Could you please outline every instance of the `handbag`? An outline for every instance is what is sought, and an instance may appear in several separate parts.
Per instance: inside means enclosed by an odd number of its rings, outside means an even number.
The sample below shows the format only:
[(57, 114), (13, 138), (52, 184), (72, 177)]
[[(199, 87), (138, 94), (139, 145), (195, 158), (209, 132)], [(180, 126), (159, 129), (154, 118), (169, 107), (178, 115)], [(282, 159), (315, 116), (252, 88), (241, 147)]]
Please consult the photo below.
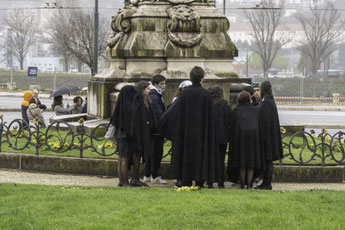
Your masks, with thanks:
[(115, 135), (116, 127), (114, 125), (110, 124), (108, 127), (107, 131), (104, 137), (104, 138), (109, 140), (113, 142), (114, 144), (116, 141)]

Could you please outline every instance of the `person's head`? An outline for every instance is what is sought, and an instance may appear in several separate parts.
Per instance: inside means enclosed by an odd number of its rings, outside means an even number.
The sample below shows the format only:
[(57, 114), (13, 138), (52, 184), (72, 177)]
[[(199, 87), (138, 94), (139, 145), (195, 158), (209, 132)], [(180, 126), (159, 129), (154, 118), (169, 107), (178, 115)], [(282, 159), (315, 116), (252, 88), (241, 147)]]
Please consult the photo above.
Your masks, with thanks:
[(42, 104), (38, 107), (44, 111), (47, 109), (46, 105)]
[(187, 87), (191, 86), (192, 84), (193, 83), (189, 80), (184, 80), (186, 81), (181, 82), (178, 89), (177, 90), (175, 94), (175, 97), (178, 97), (183, 90)]
[(252, 96), (254, 95), (254, 88), (251, 86), (246, 86), (242, 89), (245, 91), (249, 93), (251, 97)]
[(24, 94), (24, 100), (28, 102), (30, 101), (33, 95), (32, 92), (28, 91), (27, 90)]
[(183, 90), (184, 89), (187, 87), (192, 85), (192, 82), (190, 80), (186, 80), (182, 82), (181, 82), (179, 86), (179, 89)]
[(150, 91), (150, 83), (146, 81), (139, 81), (137, 85), (137, 86), (142, 93), (143, 95), (148, 96)]
[(83, 100), (82, 99), (80, 96), (76, 96), (75, 98), (74, 96), (73, 102), (77, 105), (79, 106), (82, 105)]
[(38, 97), (38, 93), (39, 93), (37, 89), (35, 89), (31, 92), (33, 93), (33, 97), (37, 98)]
[(150, 83), (146, 81), (139, 81), (137, 85), (137, 86), (141, 92), (144, 98), (144, 104), (146, 108), (149, 108), (149, 103), (150, 105), (151, 101), (148, 95), (149, 95), (150, 91)]
[(193, 84), (197, 83), (201, 83), (202, 79), (203, 79), (205, 74), (204, 70), (200, 67), (198, 66), (194, 66), (196, 67), (193, 67), (190, 73), (190, 77), (191, 81)]
[(253, 87), (254, 91), (254, 95), (252, 95), (256, 98), (260, 98), (260, 84), (257, 82), (253, 82), (251, 86)]
[(87, 102), (87, 98), (86, 96), (84, 101), (85, 101), (86, 104)]
[(268, 81), (264, 81), (261, 85), (260, 92), (261, 90), (260, 94), (261, 92), (261, 98), (271, 98), (273, 99), (272, 87), (270, 82)]
[(214, 103), (218, 103), (222, 98), (223, 100), (224, 95), (223, 94), (223, 90), (219, 85), (215, 85), (209, 88), (209, 90), (210, 92)]
[(57, 105), (62, 105), (63, 103), (63, 97), (61, 96), (56, 96), (55, 98), (54, 96), (54, 101), (56, 104)]
[(54, 101), (52, 107), (53, 111), (55, 107), (56, 106), (63, 106), (63, 97), (61, 96), (56, 96), (55, 98), (54, 96)]
[(35, 99), (33, 98), (31, 98), (29, 102), (29, 104), (37, 104)]
[(164, 91), (166, 88), (166, 78), (163, 76), (159, 74), (155, 75), (154, 75), (151, 80), (152, 85), (156, 88), (162, 90), (160, 91)]
[(250, 103), (250, 95), (249, 93), (245, 91), (241, 91), (238, 96), (237, 99), (237, 103), (239, 104)]

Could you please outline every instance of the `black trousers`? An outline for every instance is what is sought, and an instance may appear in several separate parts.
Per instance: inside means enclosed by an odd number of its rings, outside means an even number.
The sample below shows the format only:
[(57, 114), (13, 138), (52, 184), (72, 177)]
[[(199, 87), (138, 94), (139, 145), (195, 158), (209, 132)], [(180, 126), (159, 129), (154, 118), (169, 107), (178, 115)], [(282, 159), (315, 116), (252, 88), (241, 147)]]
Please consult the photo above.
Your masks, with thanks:
[(159, 171), (163, 154), (164, 137), (163, 137), (159, 135), (153, 135), (153, 150), (151, 156), (147, 159), (145, 167), (145, 176), (148, 177), (152, 174), (152, 178), (155, 178), (159, 176)]
[(223, 144), (219, 144), (218, 146), (219, 150), (218, 167), (218, 184), (224, 184), (224, 179), (225, 181), (224, 174), (224, 170), (225, 168), (224, 163), (226, 154), (226, 150), (227, 146)]

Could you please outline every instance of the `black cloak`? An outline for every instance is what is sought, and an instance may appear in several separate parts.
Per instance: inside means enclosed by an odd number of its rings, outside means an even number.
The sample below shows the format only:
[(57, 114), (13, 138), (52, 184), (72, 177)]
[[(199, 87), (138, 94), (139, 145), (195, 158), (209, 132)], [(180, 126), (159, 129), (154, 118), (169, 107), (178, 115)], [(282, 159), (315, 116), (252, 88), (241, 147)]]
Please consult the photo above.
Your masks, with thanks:
[(256, 172), (264, 170), (264, 162), (263, 145), (261, 133), (261, 124), (259, 116), (259, 110), (248, 102), (248, 103), (239, 104), (231, 113), (230, 126), (230, 152), (228, 160), (229, 171), (228, 172), (230, 180), (237, 183), (238, 170), (241, 168), (254, 168)]
[(155, 119), (149, 117), (150, 112), (145, 108), (144, 99), (140, 91), (137, 87), (127, 85), (122, 88), (118, 97), (113, 115), (110, 121), (110, 123), (114, 125), (116, 129), (120, 129), (122, 134), (131, 139), (137, 145), (136, 148), (142, 155), (146, 159), (152, 151), (152, 141), (150, 135), (150, 121)]
[(219, 101), (220, 102), (214, 104), (214, 109), (215, 127), (215, 131), (217, 135), (217, 143), (220, 144), (227, 145), (227, 143), (229, 139), (230, 116), (231, 112), (231, 108), (226, 100), (223, 99)]
[(201, 84), (194, 84), (183, 90), (177, 100), (173, 103), (162, 117), (161, 122), (160, 133), (164, 136), (172, 141), (171, 176), (173, 179), (177, 179), (185, 181), (200, 181), (215, 182), (215, 161), (216, 149), (213, 120), (213, 104), (210, 92), (202, 88)]
[(280, 125), (277, 108), (275, 102), (273, 98), (264, 98), (259, 107), (260, 118), (262, 125), (262, 132), (264, 145), (263, 146), (265, 158), (268, 161), (273, 161), (281, 159), (285, 156), (283, 156), (282, 142), (280, 130)]

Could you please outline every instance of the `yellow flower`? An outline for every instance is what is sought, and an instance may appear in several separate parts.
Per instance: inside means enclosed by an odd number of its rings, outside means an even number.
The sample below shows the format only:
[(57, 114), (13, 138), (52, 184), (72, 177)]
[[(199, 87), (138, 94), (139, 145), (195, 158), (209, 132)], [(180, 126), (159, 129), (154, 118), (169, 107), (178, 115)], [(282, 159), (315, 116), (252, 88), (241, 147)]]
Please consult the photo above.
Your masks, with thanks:
[(321, 130), (323, 134), (326, 134), (327, 132), (328, 131), (324, 128), (321, 129), (323, 130)]
[(3, 119), (4, 115), (2, 114), (0, 114), (0, 119)]
[(286, 129), (284, 127), (280, 127), (280, 131), (282, 134), (286, 133)]
[(37, 118), (36, 116), (33, 121), (34, 121), (34, 124), (38, 124), (39, 120), (38, 116)]
[(78, 121), (78, 123), (80, 126), (83, 125), (83, 124), (85, 120), (82, 118), (81, 117)]

